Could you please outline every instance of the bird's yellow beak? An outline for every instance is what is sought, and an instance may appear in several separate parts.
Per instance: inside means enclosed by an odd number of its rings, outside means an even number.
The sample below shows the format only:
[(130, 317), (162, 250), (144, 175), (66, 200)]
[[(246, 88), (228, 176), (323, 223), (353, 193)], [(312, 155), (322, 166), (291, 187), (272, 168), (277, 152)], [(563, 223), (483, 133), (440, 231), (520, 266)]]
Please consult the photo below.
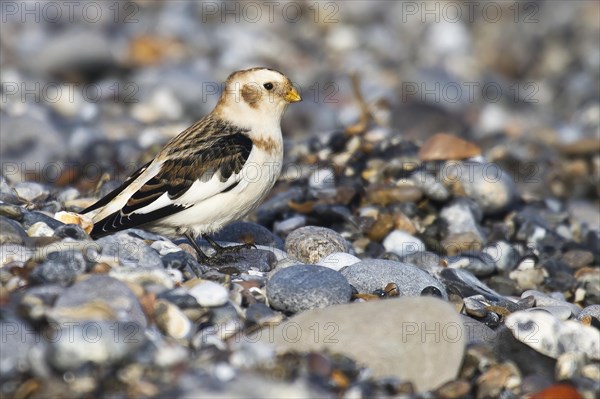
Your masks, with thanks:
[(301, 101), (302, 99), (296, 88), (292, 87), (291, 88), (286, 94), (284, 98), (286, 101), (290, 103), (297, 102)]

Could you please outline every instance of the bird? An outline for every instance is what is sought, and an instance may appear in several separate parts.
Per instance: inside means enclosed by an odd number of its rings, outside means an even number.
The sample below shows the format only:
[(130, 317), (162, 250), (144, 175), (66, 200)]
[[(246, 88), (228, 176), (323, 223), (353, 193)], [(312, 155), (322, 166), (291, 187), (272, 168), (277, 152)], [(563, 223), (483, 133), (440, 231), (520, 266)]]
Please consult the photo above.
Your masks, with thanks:
[(95, 239), (119, 231), (136, 227), (167, 236), (185, 236), (198, 253), (199, 260), (209, 262), (210, 258), (200, 250), (195, 239), (201, 235), (218, 251), (224, 249), (207, 235), (218, 231), (231, 222), (240, 219), (257, 207), (270, 191), (281, 173), (283, 161), (283, 141), (281, 127), (281, 119), (288, 105), (302, 100), (301, 96), (288, 77), (276, 70), (262, 66), (233, 72), (227, 79), (215, 108), (208, 114), (170, 140), (153, 159), (128, 177), (123, 184), (81, 212), (92, 219), (93, 227), (90, 236)]

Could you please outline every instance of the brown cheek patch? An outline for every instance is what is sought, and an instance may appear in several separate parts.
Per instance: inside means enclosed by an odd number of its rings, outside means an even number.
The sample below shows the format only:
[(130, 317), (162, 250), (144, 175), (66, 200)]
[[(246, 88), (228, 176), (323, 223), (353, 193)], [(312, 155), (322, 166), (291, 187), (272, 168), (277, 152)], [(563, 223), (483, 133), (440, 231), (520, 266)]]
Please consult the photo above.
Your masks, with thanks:
[(249, 83), (249, 84), (244, 85), (241, 91), (241, 95), (244, 101), (249, 104), (252, 108), (256, 108), (258, 105), (258, 100), (260, 99), (261, 95), (260, 89), (254, 84)]

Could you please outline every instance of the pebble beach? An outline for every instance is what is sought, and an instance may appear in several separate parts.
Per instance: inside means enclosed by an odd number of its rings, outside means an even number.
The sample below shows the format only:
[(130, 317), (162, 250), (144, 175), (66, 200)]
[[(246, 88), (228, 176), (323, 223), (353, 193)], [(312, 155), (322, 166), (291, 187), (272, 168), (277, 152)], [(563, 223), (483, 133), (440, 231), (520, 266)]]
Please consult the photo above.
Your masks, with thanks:
[[(518, 398), (596, 398), (600, 387), (600, 3), (594, 1), (510, 2), (383, 1), (319, 2), (16, 2), (2, 2), (0, 53), (0, 398)], [(254, 212), (211, 236), (222, 245), (253, 244), (229, 255), (218, 265), (203, 264), (184, 236), (162, 236), (140, 228), (125, 230), (94, 240), (89, 236), (93, 222), (79, 213), (118, 186), (140, 166), (151, 160), (166, 142), (214, 108), (229, 72), (262, 65), (284, 72), (301, 92), (303, 101), (290, 107), (282, 121), (286, 154), (281, 175), (273, 190)], [(201, 237), (196, 242), (208, 255), (215, 250)]]

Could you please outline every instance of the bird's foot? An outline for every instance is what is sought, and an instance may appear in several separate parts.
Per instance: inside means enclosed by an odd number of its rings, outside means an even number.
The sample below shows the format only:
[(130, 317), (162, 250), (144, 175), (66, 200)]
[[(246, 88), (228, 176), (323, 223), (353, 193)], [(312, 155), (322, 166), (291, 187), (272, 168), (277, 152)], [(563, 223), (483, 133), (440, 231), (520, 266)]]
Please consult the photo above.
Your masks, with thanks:
[(252, 244), (246, 244), (224, 247), (215, 242), (213, 239), (203, 234), (203, 237), (211, 246), (215, 250), (215, 254), (211, 256), (206, 255), (198, 245), (192, 236), (188, 234), (184, 234), (198, 255), (198, 261), (203, 264), (210, 266), (219, 266), (227, 263), (231, 263), (235, 261), (234, 257), (227, 254), (238, 252), (243, 249), (247, 249), (256, 248), (256, 246)]

